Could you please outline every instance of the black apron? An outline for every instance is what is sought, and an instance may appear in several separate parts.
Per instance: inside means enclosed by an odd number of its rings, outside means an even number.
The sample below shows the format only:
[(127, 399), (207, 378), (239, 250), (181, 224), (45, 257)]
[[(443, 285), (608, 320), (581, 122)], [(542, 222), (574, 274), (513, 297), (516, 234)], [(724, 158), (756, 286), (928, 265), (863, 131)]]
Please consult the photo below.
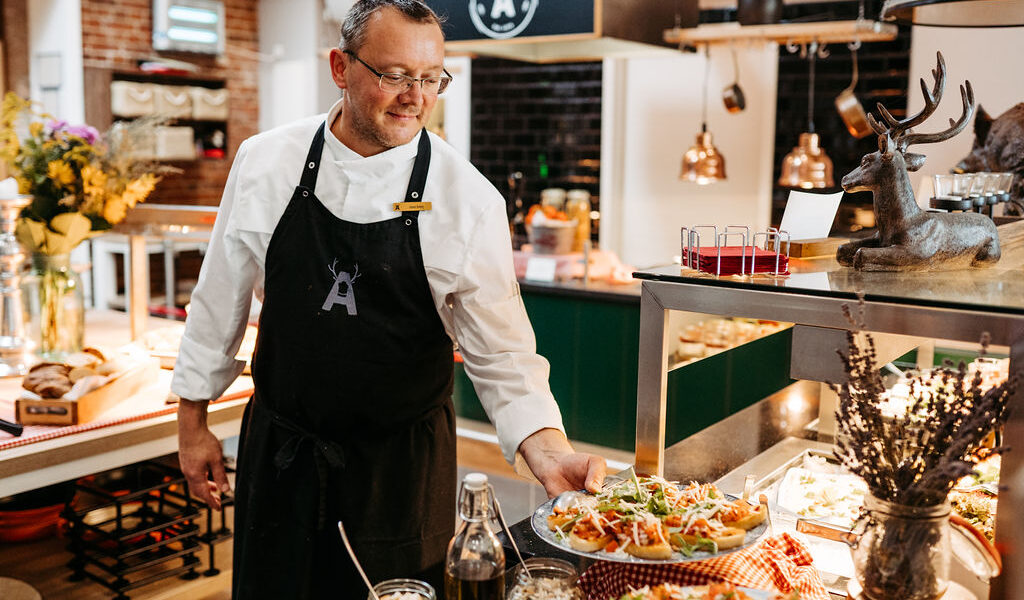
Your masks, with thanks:
[[(243, 418), (236, 487), (233, 598), (365, 598), (368, 593), (345, 552), (336, 524), (341, 520), (361, 562), (373, 583), (398, 576), (425, 579), (440, 589), (446, 545), (454, 531), (456, 475), (454, 412), (451, 399), (453, 377), (452, 342), (445, 332), (429, 290), (420, 248), (416, 211), (377, 223), (357, 224), (338, 219), (314, 195), (324, 140), (323, 124), (313, 139), (300, 181), (270, 241), (266, 259), (265, 295), (252, 367), (255, 391)], [(430, 155), (430, 140), (423, 130), (405, 201), (422, 202)]]

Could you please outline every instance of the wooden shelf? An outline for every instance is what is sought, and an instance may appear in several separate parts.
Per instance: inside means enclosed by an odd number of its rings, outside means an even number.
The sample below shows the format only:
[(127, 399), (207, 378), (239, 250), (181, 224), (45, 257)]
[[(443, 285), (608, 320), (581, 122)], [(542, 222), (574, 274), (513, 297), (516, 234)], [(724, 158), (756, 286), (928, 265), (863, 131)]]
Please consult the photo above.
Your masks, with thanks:
[(154, 83), (168, 85), (187, 85), (217, 89), (226, 87), (226, 80), (222, 78), (214, 78), (191, 73), (175, 72), (168, 73), (126, 70), (116, 70), (112, 72), (112, 80), (132, 81), (146, 83)]
[(664, 41), (671, 44), (717, 44), (738, 41), (762, 41), (783, 44), (801, 44), (815, 42), (823, 44), (853, 42), (857, 40), (864, 42), (890, 41), (896, 38), (898, 31), (897, 25), (872, 21), (847, 20), (806, 23), (797, 23), (743, 26), (736, 23), (707, 24), (694, 28), (671, 28), (664, 31)]

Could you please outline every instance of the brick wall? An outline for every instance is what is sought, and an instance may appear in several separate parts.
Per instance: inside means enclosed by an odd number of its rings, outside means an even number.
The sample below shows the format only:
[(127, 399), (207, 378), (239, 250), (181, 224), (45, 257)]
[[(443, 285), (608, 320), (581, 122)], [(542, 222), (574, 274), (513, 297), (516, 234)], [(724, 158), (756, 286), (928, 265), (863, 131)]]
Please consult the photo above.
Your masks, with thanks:
[[(598, 207), (601, 139), (602, 66), (600, 62), (549, 64), (540, 65), (493, 58), (476, 58), (472, 65), (471, 162), (506, 196), (510, 171), (522, 171), (525, 179), (524, 206), (538, 202), (541, 188), (587, 189), (591, 194), (593, 207)], [(541, 163), (547, 164), (547, 177), (542, 176)]]
[[(225, 55), (217, 57), (188, 53), (154, 51), (151, 44), (152, 26), (152, 0), (81, 0), (81, 5), (84, 66), (87, 72), (107, 70), (126, 71), (136, 70), (139, 61), (162, 57), (189, 62), (199, 67), (198, 77), (224, 79), (230, 95), (229, 119), (227, 125), (227, 157), (223, 159), (203, 159), (173, 163), (185, 171), (181, 174), (167, 177), (158, 186), (149, 201), (163, 203), (217, 205), (237, 147), (246, 138), (258, 132), (258, 0), (224, 0), (227, 39)], [(87, 84), (86, 95), (98, 92), (89, 89)], [(102, 127), (107, 123), (95, 123)]]

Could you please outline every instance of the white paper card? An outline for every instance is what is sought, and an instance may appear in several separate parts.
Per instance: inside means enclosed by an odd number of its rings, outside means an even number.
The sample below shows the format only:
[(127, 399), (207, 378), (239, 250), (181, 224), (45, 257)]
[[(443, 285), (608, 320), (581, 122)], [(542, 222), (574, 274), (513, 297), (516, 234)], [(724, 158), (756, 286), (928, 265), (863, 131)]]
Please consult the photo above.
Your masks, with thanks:
[(841, 199), (843, 195), (842, 191), (830, 194), (819, 194), (800, 191), (791, 191), (789, 195), (779, 230), (788, 232), (791, 240), (803, 240), (827, 238), (832, 225)]
[(558, 262), (555, 258), (529, 257), (525, 277), (526, 280), (542, 282), (554, 282)]

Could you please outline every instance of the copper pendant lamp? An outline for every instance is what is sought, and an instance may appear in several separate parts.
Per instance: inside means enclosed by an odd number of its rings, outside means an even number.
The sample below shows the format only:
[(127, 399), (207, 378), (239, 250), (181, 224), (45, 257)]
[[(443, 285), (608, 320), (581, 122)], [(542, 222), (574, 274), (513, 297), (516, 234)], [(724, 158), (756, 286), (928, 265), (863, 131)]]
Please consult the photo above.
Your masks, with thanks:
[(815, 79), (815, 61), (817, 53), (817, 44), (812, 42), (809, 52), (810, 75), (809, 82), (808, 115), (808, 131), (799, 135), (798, 145), (784, 157), (781, 167), (781, 172), (778, 184), (785, 187), (808, 189), (830, 188), (834, 186), (833, 163), (820, 145), (820, 136), (814, 132), (813, 112)]
[(697, 134), (695, 144), (688, 149), (683, 156), (680, 176), (681, 180), (694, 182), (700, 185), (704, 185), (726, 179), (724, 158), (713, 143), (712, 135), (707, 129), (707, 94), (710, 63), (709, 46), (705, 46), (706, 61), (703, 91), (702, 124), (701, 131)]

